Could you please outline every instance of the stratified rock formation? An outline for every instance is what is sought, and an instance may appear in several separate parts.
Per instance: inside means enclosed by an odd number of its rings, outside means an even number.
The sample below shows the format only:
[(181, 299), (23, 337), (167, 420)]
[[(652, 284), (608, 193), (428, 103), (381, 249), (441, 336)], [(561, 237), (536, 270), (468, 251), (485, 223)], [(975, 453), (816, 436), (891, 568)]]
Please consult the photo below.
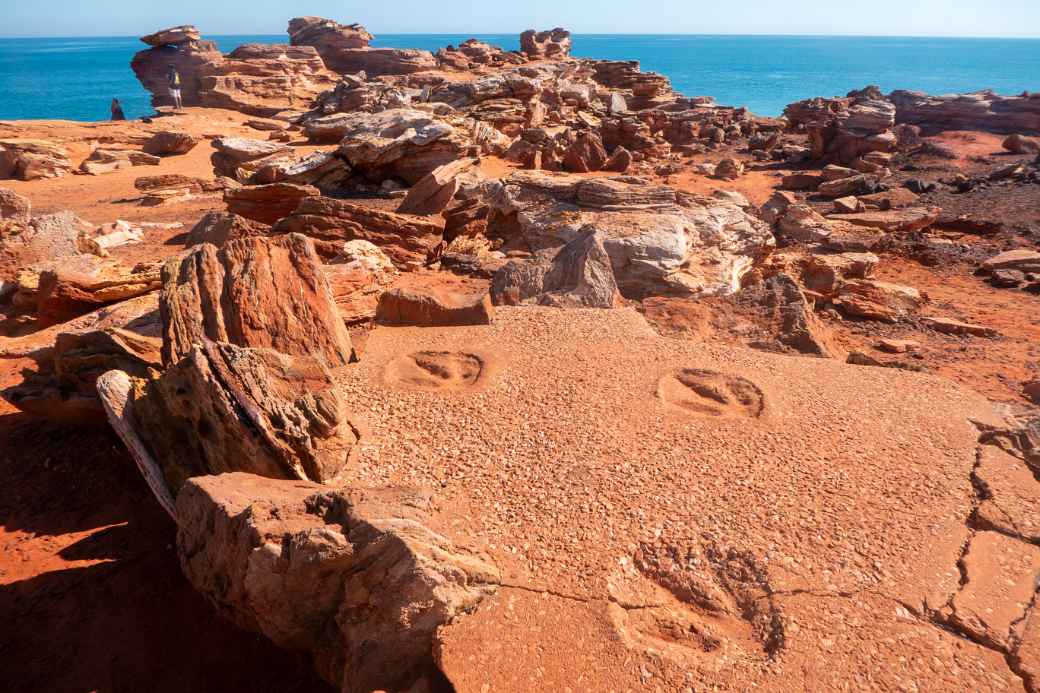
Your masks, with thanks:
[(200, 39), (196, 27), (179, 27), (141, 38), (152, 47), (135, 55), (131, 66), (144, 87), (152, 93), (152, 104), (157, 107), (172, 105), (167, 78), (169, 66), (175, 66), (181, 77), (182, 102), (186, 106), (199, 106), (230, 109), (261, 116), (271, 116), (288, 109), (306, 109), (315, 96), (335, 85), (335, 76), (327, 70), (318, 52), (310, 46), (297, 46), (254, 44), (241, 46), (225, 56), (221, 54), (214, 42)]
[(873, 152), (890, 152), (895, 149), (896, 139), (891, 130), (896, 121), (896, 108), (886, 100), (877, 87), (870, 86), (860, 92), (850, 92), (845, 99), (831, 99), (815, 98), (789, 105), (784, 112), (790, 126), (804, 128), (810, 137), (812, 159), (823, 163), (848, 165)]
[(1007, 134), (1019, 133), (1040, 135), (1040, 94), (1028, 94), (1010, 97), (998, 95), (991, 91), (982, 91), (969, 94), (942, 96), (933, 96), (920, 92), (898, 90), (891, 93), (888, 98), (895, 105), (897, 122), (920, 126), (927, 135), (946, 130), (979, 130)]
[(317, 17), (300, 17), (290, 20), (288, 29), (291, 45), (296, 46), (307, 46), (315, 48), (330, 70), (343, 74), (363, 72), (369, 75), (399, 75), (434, 69), (438, 66), (433, 55), (427, 51), (412, 49), (374, 48), (368, 46), (373, 37), (360, 24), (342, 25), (334, 21)]
[(0, 179), (15, 179), (27, 181), (43, 178), (52, 178), (64, 175), (71, 171), (72, 165), (64, 148), (47, 141), (23, 139), (0, 139)]
[(270, 348), (291, 356), (309, 356), (334, 368), (349, 363), (353, 353), (349, 335), (339, 318), (312, 242), (304, 236), (291, 233), (274, 238), (248, 238), (232, 242), (219, 249), (205, 243), (183, 257), (171, 259), (163, 269), (161, 307), (163, 322), (163, 359), (165, 364), (173, 365), (189, 354), (194, 346), (205, 341), (225, 342), (239, 346)]

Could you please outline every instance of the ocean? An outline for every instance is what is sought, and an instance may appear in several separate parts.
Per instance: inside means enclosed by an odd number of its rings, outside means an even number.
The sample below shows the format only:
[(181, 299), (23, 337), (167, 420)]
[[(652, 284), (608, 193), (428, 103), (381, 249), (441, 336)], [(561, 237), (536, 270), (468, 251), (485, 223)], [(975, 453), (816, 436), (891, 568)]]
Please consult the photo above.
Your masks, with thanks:
[[(643, 69), (661, 72), (685, 95), (713, 95), (720, 104), (743, 106), (760, 115), (779, 115), (786, 104), (808, 97), (840, 95), (873, 83), (885, 90), (912, 89), (941, 94), (991, 88), (1004, 95), (1040, 90), (1040, 39), (984, 39), (782, 36), (575, 35), (573, 53), (581, 57), (640, 60)], [(56, 38), (0, 39), (0, 119), (66, 119), (86, 121), (108, 119), (110, 98), (119, 98), (129, 118), (151, 113), (148, 95), (139, 85), (128, 65), (134, 53), (146, 47), (137, 38)], [(432, 50), (467, 39), (471, 35), (380, 35), (374, 45)], [(226, 52), (243, 43), (285, 43), (286, 35), (210, 37)], [(474, 37), (508, 49), (519, 49), (519, 35), (478, 35)]]

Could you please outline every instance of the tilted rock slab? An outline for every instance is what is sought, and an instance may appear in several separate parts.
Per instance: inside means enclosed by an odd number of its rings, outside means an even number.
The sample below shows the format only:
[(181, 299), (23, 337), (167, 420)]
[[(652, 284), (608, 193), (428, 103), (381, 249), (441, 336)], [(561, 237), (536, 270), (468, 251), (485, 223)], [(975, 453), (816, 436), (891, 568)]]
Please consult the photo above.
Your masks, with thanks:
[(430, 501), (417, 493), (391, 489), (354, 489), (330, 490), (311, 483), (278, 481), (238, 473), (189, 479), (177, 499), (178, 551), (182, 567), (189, 581), (239, 626), (261, 633), (288, 650), (310, 652), (320, 675), (344, 693), (409, 690), (439, 677), (432, 654), (440, 629), (475, 609), (499, 582), (498, 570), (479, 555), (469, 553), (424, 525)]
[(209, 243), (198, 246), (185, 256), (172, 259), (163, 267), (160, 305), (163, 322), (163, 360), (166, 365), (174, 364), (205, 340), (225, 342), (245, 347), (268, 347), (292, 356), (312, 356), (334, 368), (347, 364), (353, 356), (350, 336), (338, 315), (313, 242), (303, 236), (291, 233), (273, 238), (247, 238), (231, 242), (219, 249)]
[(205, 340), (174, 365), (167, 368), (157, 380), (134, 382), (131, 400), (131, 431), (117, 431), (124, 436), (136, 436), (148, 452), (152, 465), (160, 469), (166, 490), (175, 498), (187, 478), (200, 475), (244, 471), (271, 478), (310, 480), (323, 483), (335, 479), (345, 468), (350, 452), (359, 439), (343, 400), (334, 391), (331, 373), (319, 359), (302, 355), (291, 356), (269, 349), (253, 349)]

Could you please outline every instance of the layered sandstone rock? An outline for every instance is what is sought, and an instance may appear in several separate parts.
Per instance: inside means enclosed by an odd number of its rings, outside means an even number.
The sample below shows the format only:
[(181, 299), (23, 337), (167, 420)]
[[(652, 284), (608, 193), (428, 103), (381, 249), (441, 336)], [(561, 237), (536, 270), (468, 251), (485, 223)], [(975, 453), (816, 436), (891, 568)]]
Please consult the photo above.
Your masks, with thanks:
[(378, 113), (345, 114), (339, 117), (340, 153), (355, 171), (375, 181), (396, 177), (412, 185), (439, 167), (476, 152), (474, 139), (459, 126), (425, 112), (407, 109), (392, 109)]
[(68, 268), (61, 266), (40, 272), (36, 294), (36, 313), (41, 320), (51, 323), (60, 323), (91, 312), (103, 306), (119, 302), (157, 290), (160, 285), (159, 267), (157, 263), (144, 264), (128, 267), (118, 262), (98, 261), (91, 266), (80, 263)]
[(342, 25), (332, 20), (315, 17), (300, 17), (290, 20), (288, 29), (291, 45), (314, 47), (330, 70), (343, 74), (363, 71), (370, 75), (399, 75), (434, 69), (438, 66), (433, 55), (427, 51), (411, 49), (371, 48), (369, 44), (373, 38), (360, 24)]
[(199, 143), (200, 138), (187, 133), (170, 131), (162, 131), (154, 134), (143, 146), (143, 152), (158, 156), (171, 156), (187, 154)]
[(252, 44), (241, 46), (227, 55), (222, 55), (213, 41), (200, 40), (198, 30), (193, 27), (180, 27), (175, 30), (169, 30), (141, 39), (153, 47), (135, 54), (131, 66), (142, 85), (152, 93), (152, 104), (157, 107), (172, 105), (167, 82), (168, 65), (174, 65), (180, 74), (183, 105), (226, 108), (260, 116), (270, 116), (291, 108), (305, 109), (317, 95), (335, 85), (335, 75), (327, 70), (317, 50), (308, 46)]
[(231, 241), (257, 236), (266, 236), (270, 234), (270, 226), (235, 214), (224, 212), (209, 212), (190, 230), (185, 241), (185, 246), (190, 247), (206, 243), (221, 247)]
[(521, 51), (531, 59), (543, 59), (564, 58), (569, 56), (571, 48), (571, 37), (570, 32), (562, 28), (556, 28), (551, 30), (538, 32), (531, 30), (524, 31), (520, 36)]
[(294, 213), (280, 221), (274, 228), (274, 233), (299, 233), (313, 239), (320, 253), (327, 258), (335, 257), (339, 252), (343, 242), (353, 240), (366, 240), (381, 248), (400, 268), (424, 264), (442, 239), (442, 225), (427, 218), (384, 211), (345, 201), (322, 197), (313, 197), (302, 200)]
[(241, 627), (263, 634), (284, 648), (310, 653), (320, 674), (342, 693), (358, 693), (374, 690), (423, 690), (442, 678), (433, 658), (440, 629), (475, 610), (500, 581), (496, 567), (480, 554), (456, 545), (446, 534), (427, 527), (432, 508), (429, 497), (411, 490), (354, 488), (331, 490), (314, 484), (281, 482), (244, 474), (190, 479), (177, 498), (178, 546), (182, 567), (189, 581)]
[(268, 348), (248, 348), (202, 339), (156, 379), (132, 381), (133, 395), (121, 403), (101, 395), (110, 407), (130, 407), (131, 429), (118, 431), (125, 437), (135, 435), (150, 457), (138, 463), (159, 468), (165, 488), (174, 499), (189, 477), (244, 471), (271, 478), (312, 480), (323, 484), (341, 475), (358, 436), (342, 398), (334, 391), (332, 375), (319, 356), (285, 354)]
[(242, 181), (249, 179), (259, 168), (280, 161), (291, 161), (292, 148), (281, 143), (247, 138), (231, 137), (213, 139), (212, 145), (215, 150), (211, 157), (215, 173), (219, 176), (224, 176)]
[(868, 154), (875, 152), (889, 152), (895, 149), (897, 141), (892, 129), (896, 122), (896, 107), (885, 99), (877, 87), (871, 86), (863, 90), (850, 92), (845, 98), (826, 99), (816, 98), (791, 104), (784, 110), (784, 115), (791, 127), (802, 127), (809, 133), (812, 159), (820, 162), (847, 165)]
[(79, 166), (79, 171), (92, 175), (98, 175), (136, 166), (157, 166), (160, 162), (160, 157), (142, 152), (131, 150), (96, 148), (90, 154)]
[(439, 167), (418, 181), (409, 191), (397, 211), (404, 214), (433, 215), (444, 211), (451, 202), (459, 188), (459, 176), (471, 169), (478, 163), (477, 159), (463, 158)]
[(320, 191), (316, 187), (286, 183), (272, 183), (273, 184), (246, 186), (225, 190), (224, 199), (229, 213), (265, 224), (272, 224), (292, 214), (304, 199), (320, 196)]
[(70, 172), (72, 168), (67, 152), (63, 147), (43, 140), (21, 139), (2, 139), (0, 143), (0, 179), (15, 179), (29, 181), (44, 178), (53, 178), (62, 176)]
[(338, 315), (312, 242), (304, 236), (289, 234), (273, 238), (247, 238), (228, 243), (220, 249), (208, 244), (199, 246), (185, 256), (171, 259), (162, 270), (161, 312), (163, 321), (163, 360), (168, 366), (176, 363), (193, 349), (193, 345), (209, 340), (241, 346), (270, 348), (291, 356), (310, 356), (334, 368), (347, 364), (353, 355), (350, 337)]
[(887, 97), (895, 105), (897, 122), (918, 125), (925, 134), (934, 134), (946, 130), (980, 130), (1006, 134), (1014, 133), (1040, 135), (1040, 94), (1027, 94), (1009, 97), (1001, 96), (991, 91), (982, 91), (969, 94), (942, 96), (933, 96), (920, 92), (896, 90)]

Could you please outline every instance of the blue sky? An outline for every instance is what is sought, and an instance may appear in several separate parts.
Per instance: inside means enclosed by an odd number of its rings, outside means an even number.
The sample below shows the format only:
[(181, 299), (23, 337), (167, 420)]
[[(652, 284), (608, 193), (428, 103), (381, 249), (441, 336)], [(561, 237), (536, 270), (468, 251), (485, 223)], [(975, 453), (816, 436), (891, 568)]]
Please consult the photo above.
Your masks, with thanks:
[(525, 28), (566, 27), (578, 33), (797, 34), (1040, 37), (1040, 0), (785, 0), (741, 0), (734, 2), (691, 0), (531, 0), (382, 0), (359, 2), (344, 0), (177, 0), (162, 2), (135, 0), (0, 0), (0, 36), (137, 36), (170, 25), (193, 23), (206, 34), (283, 34), (288, 18), (308, 14), (330, 17), (346, 23), (361, 22), (374, 33), (516, 33)]

